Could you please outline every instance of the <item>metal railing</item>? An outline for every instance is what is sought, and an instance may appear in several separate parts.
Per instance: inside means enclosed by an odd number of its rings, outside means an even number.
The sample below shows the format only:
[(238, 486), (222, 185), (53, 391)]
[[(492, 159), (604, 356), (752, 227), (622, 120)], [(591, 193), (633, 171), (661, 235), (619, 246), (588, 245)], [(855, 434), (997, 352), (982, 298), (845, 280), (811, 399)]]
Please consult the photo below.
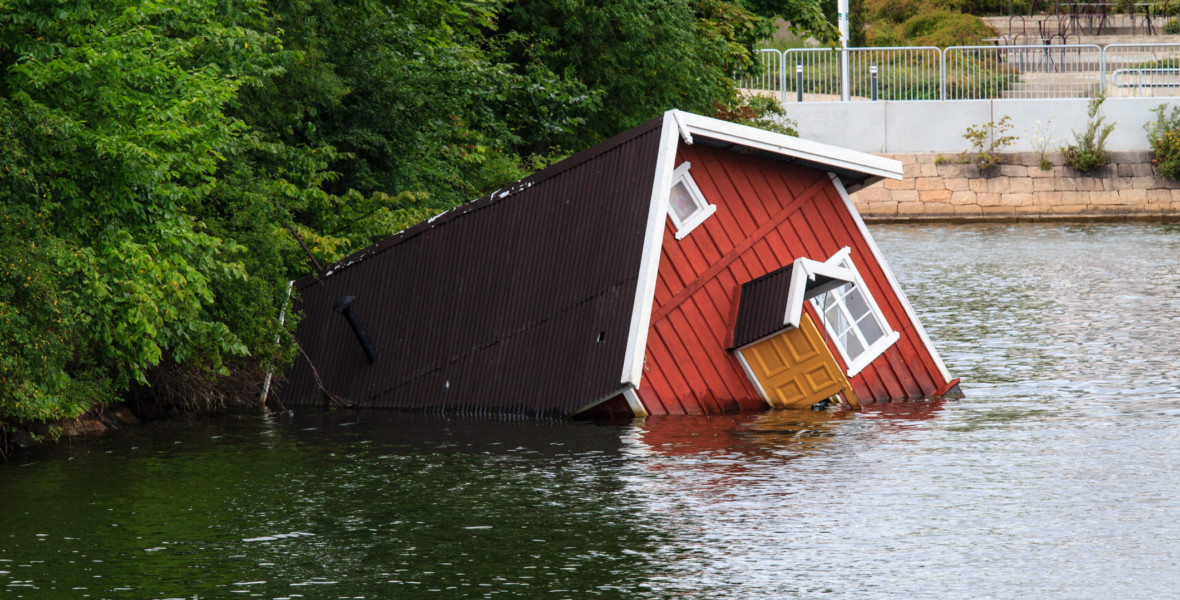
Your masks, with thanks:
[(1180, 95), (1180, 44), (1110, 44), (1104, 50), (1104, 68), (1107, 75), (1107, 96), (1112, 97), (1175, 97)]
[(1023, 45), (948, 47), (943, 52), (943, 99), (1038, 98), (1068, 98), (1089, 97), (1101, 89), (1101, 47), (1089, 44), (1068, 45)]
[(759, 69), (752, 75), (737, 78), (737, 86), (742, 94), (755, 94), (772, 95), (782, 100), (782, 52), (775, 49), (760, 49), (757, 58)]
[[(848, 100), (871, 101), (1085, 98), (1104, 92), (1111, 97), (1180, 97), (1180, 44), (1110, 44), (1104, 48), (1089, 43), (949, 47), (941, 50), (931, 47), (848, 48)], [(738, 80), (741, 93), (770, 95), (784, 102), (839, 100), (842, 95), (840, 49), (794, 49), (783, 52), (767, 48), (759, 52), (760, 68), (757, 75)]]

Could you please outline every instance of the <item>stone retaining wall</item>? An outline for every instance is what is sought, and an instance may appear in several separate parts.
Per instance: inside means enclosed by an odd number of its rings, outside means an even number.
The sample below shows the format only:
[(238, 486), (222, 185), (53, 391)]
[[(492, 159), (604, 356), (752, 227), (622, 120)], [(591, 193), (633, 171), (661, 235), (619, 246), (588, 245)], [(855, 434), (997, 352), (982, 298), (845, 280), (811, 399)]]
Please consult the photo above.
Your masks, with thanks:
[(959, 164), (957, 155), (917, 154), (885, 155), (903, 162), (904, 179), (882, 181), (853, 193), (852, 198), (865, 220), (972, 220), (983, 219), (1009, 220), (1059, 218), (1180, 218), (1180, 183), (1155, 176), (1150, 152), (1122, 152), (1113, 154), (1111, 164), (1086, 174), (1063, 164), (1063, 156), (1057, 152), (1047, 156), (1054, 165), (1050, 170), (1041, 170), (1036, 153), (1007, 154), (1000, 157), (1000, 164), (981, 172), (974, 164)]

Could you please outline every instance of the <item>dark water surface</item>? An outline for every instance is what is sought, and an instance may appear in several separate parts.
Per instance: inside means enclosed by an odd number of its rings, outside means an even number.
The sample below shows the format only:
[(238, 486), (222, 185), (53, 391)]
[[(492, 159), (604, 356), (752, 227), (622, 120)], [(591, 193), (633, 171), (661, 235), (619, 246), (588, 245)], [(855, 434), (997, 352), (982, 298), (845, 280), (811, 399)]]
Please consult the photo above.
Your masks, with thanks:
[(952, 373), (963, 378), (967, 399), (875, 405), (860, 413), (774, 413), (716, 418), (668, 418), (623, 425), (448, 418), (377, 412), (233, 416), (212, 421), (157, 423), (18, 457), (0, 468), (0, 598), (816, 598), (1180, 598), (1180, 229), (1166, 225), (877, 226), (873, 231)]

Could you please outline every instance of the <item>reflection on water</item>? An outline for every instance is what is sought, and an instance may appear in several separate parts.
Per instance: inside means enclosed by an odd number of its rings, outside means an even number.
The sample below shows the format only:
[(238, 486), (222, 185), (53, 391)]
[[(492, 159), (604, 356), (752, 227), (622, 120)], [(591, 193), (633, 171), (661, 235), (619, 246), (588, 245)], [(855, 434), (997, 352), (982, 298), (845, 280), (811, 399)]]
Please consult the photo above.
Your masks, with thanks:
[(376, 412), (251, 416), (199, 423), (164, 423), (22, 457), (0, 469), (0, 598), (178, 598), (249, 597), (280, 598), (590, 598), (1008, 598), (1170, 598), (1180, 569), (1179, 477), (1180, 443), (1180, 231), (1168, 225), (1083, 225), (891, 226), (873, 230), (950, 371), (964, 380), (966, 400), (884, 403), (858, 413), (783, 412), (719, 417), (656, 418), (624, 425), (463, 419)]

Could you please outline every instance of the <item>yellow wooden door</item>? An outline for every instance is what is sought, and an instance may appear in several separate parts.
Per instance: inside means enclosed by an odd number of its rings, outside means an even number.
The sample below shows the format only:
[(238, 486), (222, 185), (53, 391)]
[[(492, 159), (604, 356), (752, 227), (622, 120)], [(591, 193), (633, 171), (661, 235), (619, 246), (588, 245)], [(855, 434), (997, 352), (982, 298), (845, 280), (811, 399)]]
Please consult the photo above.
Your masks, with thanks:
[(798, 328), (792, 328), (765, 340), (744, 348), (742, 352), (750, 368), (765, 392), (773, 408), (806, 408), (817, 402), (842, 392), (849, 403), (855, 408), (860, 407), (857, 397), (808, 314), (804, 312)]

